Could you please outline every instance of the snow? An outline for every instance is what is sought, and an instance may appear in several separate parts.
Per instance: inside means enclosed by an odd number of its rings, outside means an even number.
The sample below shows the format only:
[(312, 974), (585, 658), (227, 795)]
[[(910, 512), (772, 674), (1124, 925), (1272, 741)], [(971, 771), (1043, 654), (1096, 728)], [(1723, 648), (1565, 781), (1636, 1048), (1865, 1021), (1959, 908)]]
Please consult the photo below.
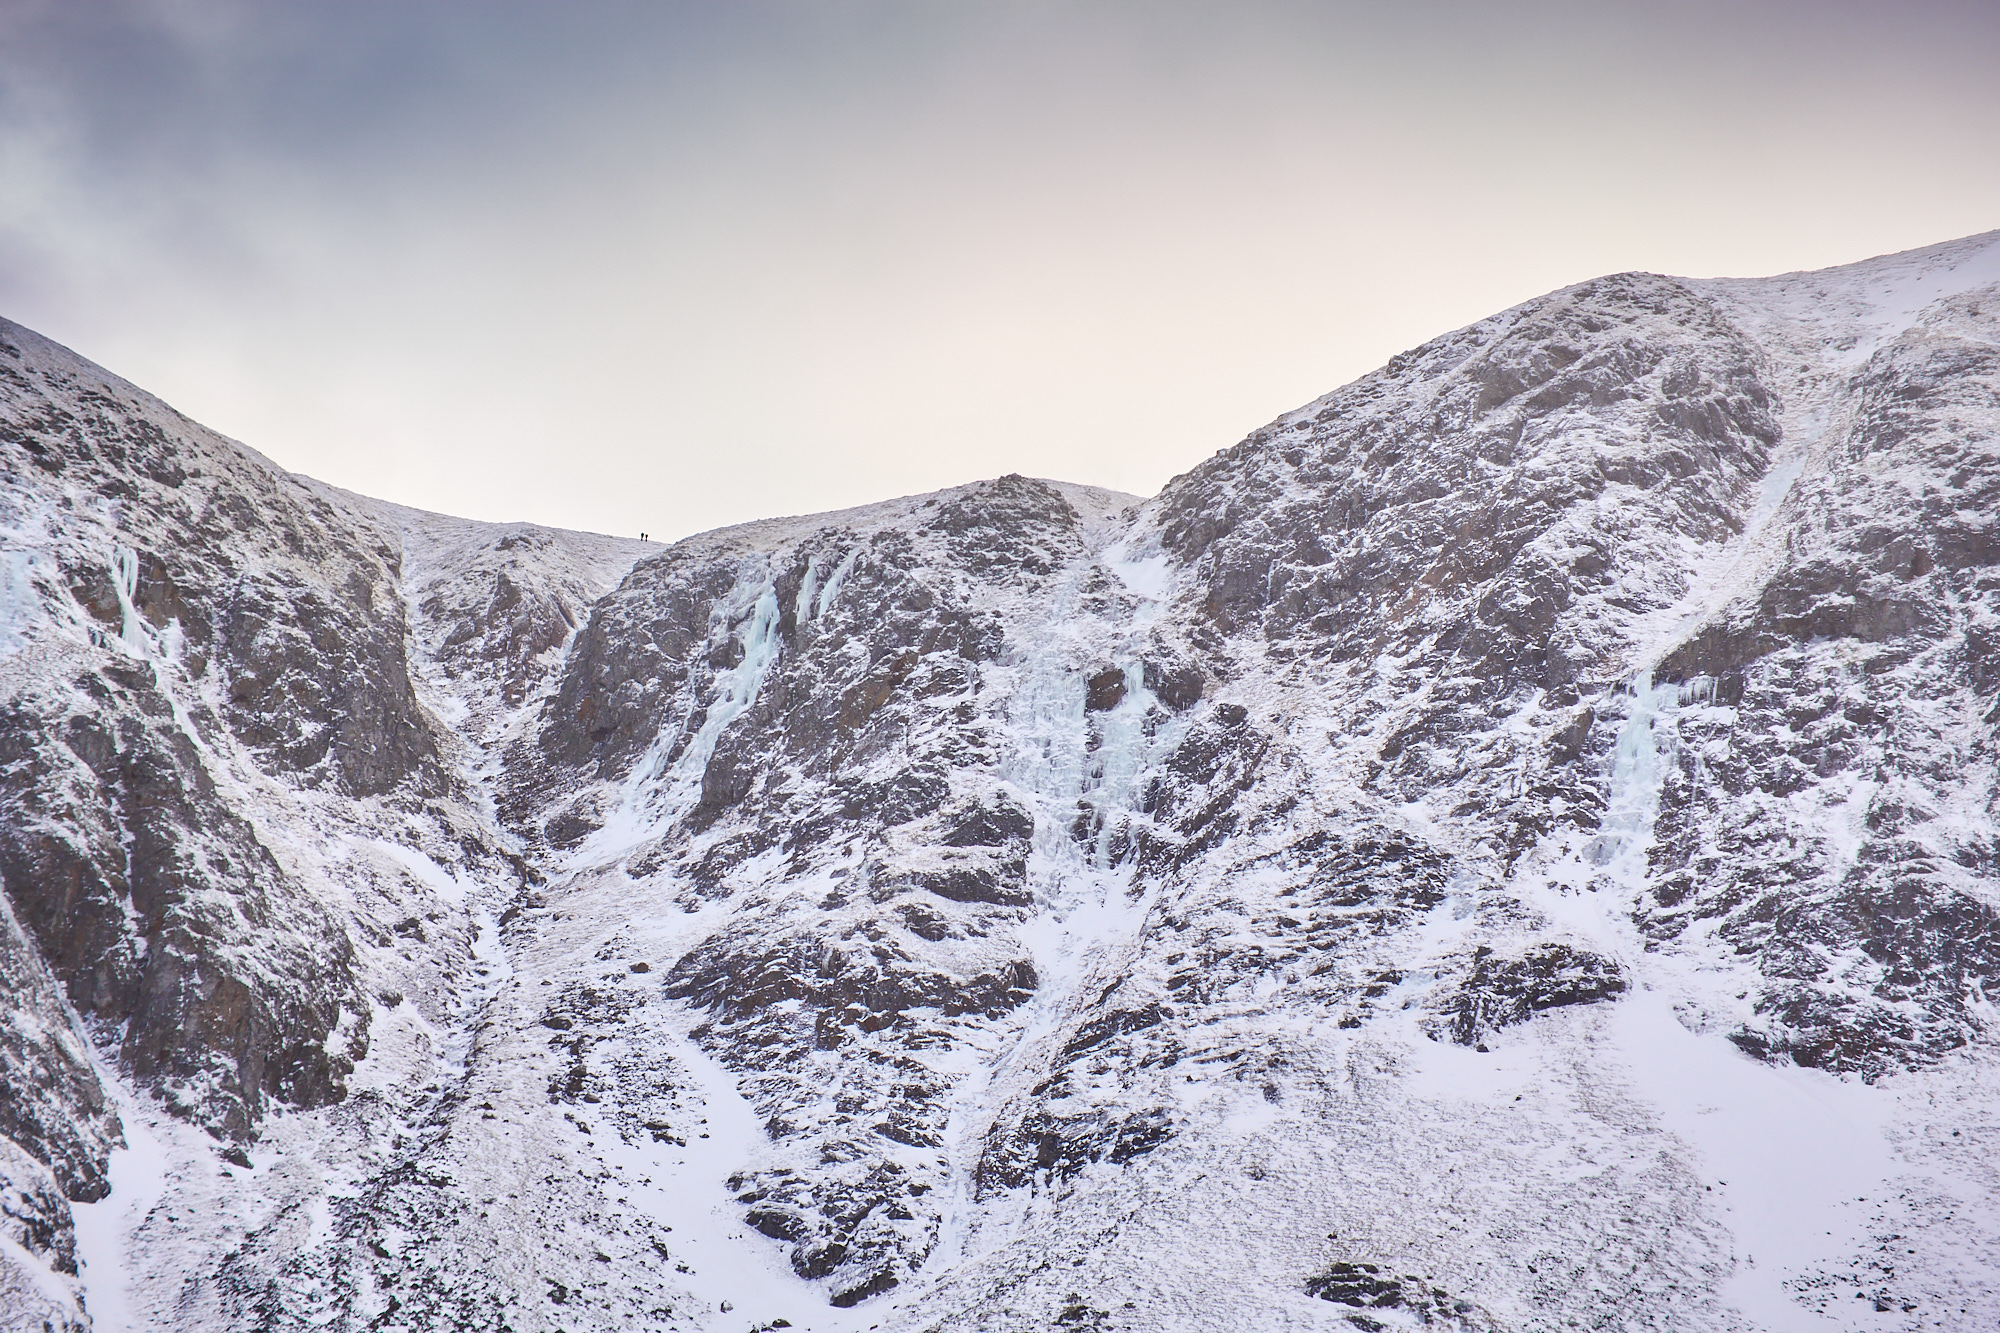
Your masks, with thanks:
[(73, 1203), (79, 1272), (95, 1333), (140, 1333), (152, 1325), (133, 1299), (133, 1278), (127, 1267), (136, 1232), (166, 1195), (170, 1170), (170, 1151), (149, 1125), (152, 1107), (141, 1107), (113, 1072), (100, 1066), (100, 1080), (117, 1106), (127, 1142), (110, 1154), (110, 1194), (96, 1203)]
[(1831, 269), (1760, 278), (1689, 280), (1689, 286), (1721, 299), (1732, 315), (1766, 338), (1781, 328), (1802, 331), (1813, 343), (1814, 358), (1836, 374), (1850, 373), (1918, 322), (1924, 312), (1941, 299), (2000, 283), (2000, 230)]
[(1746, 1056), (1719, 1034), (1693, 1034), (1677, 1019), (1668, 993), (1646, 988), (1611, 1008), (1606, 1035), (1641, 1096), (1656, 1108), (1664, 1125), (1692, 1148), (1718, 1189), (1740, 1264), (1722, 1293), (1759, 1327), (1774, 1333), (1820, 1333), (1853, 1326), (1847, 1313), (1826, 1318), (1799, 1305), (1785, 1283), (1800, 1274), (1839, 1264), (1866, 1240), (1861, 1217), (1841, 1206), (1851, 1200), (1882, 1197), (1891, 1180), (1909, 1170), (1890, 1150), (1882, 1131), (1897, 1109), (1890, 1095), (1817, 1071), (1765, 1065)]
[[(1543, 868), (1525, 896), (1555, 925), (1620, 963), (1632, 986), (1591, 1034), (1591, 1057), (1624, 1083), (1696, 1161), (1729, 1230), (1735, 1266), (1720, 1295), (1765, 1333), (1822, 1333), (1856, 1327), (1850, 1310), (1824, 1315), (1798, 1302), (1796, 1285), (1802, 1276), (1839, 1267), (1865, 1242), (1867, 1214), (1845, 1207), (1850, 1201), (1879, 1199), (1913, 1168), (1892, 1151), (1884, 1132), (1899, 1110), (1892, 1093), (1814, 1070), (1764, 1064), (1745, 1055), (1719, 1031), (1691, 1031), (1677, 1011), (1695, 1000), (1725, 1007), (1729, 973), (1682, 955), (1648, 950), (1634, 926), (1632, 911), (1646, 884), (1661, 786), (1677, 749), (1676, 713), (1713, 682), (1655, 685), (1643, 670), (1631, 687), (1630, 710), (1616, 737), (1603, 829), (1573, 860)], [(1551, 1054), (1530, 1038), (1490, 1056), (1418, 1042), (1417, 1086), (1427, 1092), (1493, 1104), (1514, 1093)]]
[(828, 1306), (824, 1290), (800, 1280), (783, 1257), (781, 1246), (751, 1231), (742, 1221), (742, 1210), (723, 1183), (767, 1142), (760, 1122), (729, 1071), (684, 1035), (671, 1054), (676, 1064), (693, 1075), (703, 1111), (699, 1132), (688, 1135), (685, 1146), (613, 1138), (602, 1159), (622, 1173), (633, 1206), (669, 1229), (671, 1259), (694, 1297), (762, 1328), (781, 1317), (803, 1333), (846, 1333), (874, 1325), (881, 1311), (864, 1306), (843, 1310)]
[[(7, 1295), (5, 1282), (14, 1273), (24, 1274), (48, 1307), (74, 1317), (77, 1310), (77, 1294), (68, 1278), (54, 1270), (43, 1257), (28, 1250), (4, 1233), (0, 1233), (0, 1299)], [(25, 1311), (0, 1311), (18, 1316), (24, 1315)]]
[(1134, 596), (1153, 602), (1165, 601), (1171, 596), (1173, 577), (1169, 557), (1155, 548), (1140, 556), (1128, 543), (1119, 542), (1105, 549), (1102, 561)]
[(440, 900), (453, 906), (463, 906), (467, 900), (468, 888), (460, 879), (423, 852), (383, 838), (363, 838), (349, 840), (356, 850), (366, 850), (381, 854), (431, 888)]

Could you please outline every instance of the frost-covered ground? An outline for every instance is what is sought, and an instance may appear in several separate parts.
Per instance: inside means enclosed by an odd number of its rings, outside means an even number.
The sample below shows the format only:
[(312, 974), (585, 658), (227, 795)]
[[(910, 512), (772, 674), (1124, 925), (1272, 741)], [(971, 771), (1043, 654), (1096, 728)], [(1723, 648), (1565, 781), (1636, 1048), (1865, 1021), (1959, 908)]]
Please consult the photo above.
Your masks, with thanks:
[(2000, 647), (2000, 234), (1815, 274), (1702, 282), (1623, 274), (1550, 295), (1439, 339), (1255, 433), (1146, 500), (1017, 476), (835, 514), (764, 521), (661, 546), (415, 513), (297, 479), (12, 325), (0, 626), (9, 1028), (7, 1108), (0, 1288), (14, 1327), (502, 1329), (1988, 1329), (2000, 1314), (2000, 848), (1993, 753)]

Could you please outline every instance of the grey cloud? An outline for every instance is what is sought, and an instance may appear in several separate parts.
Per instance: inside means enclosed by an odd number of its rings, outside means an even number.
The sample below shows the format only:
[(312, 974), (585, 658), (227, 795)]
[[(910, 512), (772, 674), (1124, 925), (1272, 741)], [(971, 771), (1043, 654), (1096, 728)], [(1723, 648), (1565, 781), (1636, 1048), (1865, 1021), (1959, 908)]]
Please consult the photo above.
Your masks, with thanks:
[(0, 306), (306, 472), (431, 507), (659, 533), (1021, 469), (1146, 490), (1254, 424), (1449, 324), (1610, 267), (1753, 270), (1827, 263), (1991, 227), (2000, 209), (1989, 58), (2000, 32), (1982, 6), (1626, 5), (249, 4), (20, 4), (0, 14)]

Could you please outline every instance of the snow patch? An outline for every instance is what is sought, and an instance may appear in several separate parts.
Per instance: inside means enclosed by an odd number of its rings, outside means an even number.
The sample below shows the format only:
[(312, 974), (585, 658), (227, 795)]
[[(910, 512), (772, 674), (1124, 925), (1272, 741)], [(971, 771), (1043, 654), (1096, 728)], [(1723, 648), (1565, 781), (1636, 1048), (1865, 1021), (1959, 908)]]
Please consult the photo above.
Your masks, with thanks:
[(759, 1120), (731, 1073), (684, 1034), (671, 1054), (699, 1088), (703, 1114), (698, 1127), (689, 1127), (684, 1147), (665, 1142), (635, 1143), (611, 1134), (597, 1136), (605, 1162), (620, 1172), (627, 1198), (640, 1212), (662, 1225), (672, 1237), (662, 1258), (697, 1299), (747, 1325), (761, 1328), (782, 1317), (802, 1333), (842, 1333), (867, 1327), (881, 1319), (880, 1310), (841, 1310), (828, 1306), (825, 1291), (796, 1277), (778, 1244), (750, 1230), (725, 1181), (767, 1143)]
[(1148, 601), (1166, 601), (1172, 592), (1173, 573), (1170, 560), (1165, 554), (1156, 550), (1144, 555), (1135, 555), (1126, 543), (1118, 543), (1106, 548), (1102, 558), (1103, 562), (1132, 594)]
[(148, 1117), (114, 1073), (99, 1062), (98, 1078), (118, 1109), (126, 1144), (112, 1151), (109, 1163), (110, 1194), (96, 1203), (73, 1203), (79, 1271), (95, 1333), (140, 1333), (150, 1325), (133, 1300), (133, 1279), (128, 1267), (134, 1235), (161, 1200), (167, 1188), (170, 1160), (166, 1146), (148, 1124)]

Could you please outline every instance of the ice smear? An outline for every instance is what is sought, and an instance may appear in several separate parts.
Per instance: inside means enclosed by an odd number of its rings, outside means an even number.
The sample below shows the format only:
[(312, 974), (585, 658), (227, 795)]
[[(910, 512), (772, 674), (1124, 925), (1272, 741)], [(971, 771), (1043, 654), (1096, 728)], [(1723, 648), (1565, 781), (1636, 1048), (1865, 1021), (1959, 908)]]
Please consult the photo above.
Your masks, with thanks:
[(973, 1194), (971, 1169), (982, 1135), (991, 1119), (992, 1088), (995, 1065), (1004, 1053), (967, 1044), (943, 1054), (930, 1063), (938, 1072), (955, 1077), (954, 1092), (944, 1132), (948, 1175), (936, 1244), (925, 1263), (924, 1277), (946, 1274), (966, 1257), (979, 1210)]
[[(1133, 564), (1117, 544), (1103, 550), (1100, 561), (1124, 578), (1132, 568), (1149, 604), (1116, 626), (1094, 625), (1076, 609), (1083, 566), (1055, 589), (1042, 624), (1025, 635), (1004, 723), (1012, 746), (1000, 772), (1036, 813), (1028, 872), (1041, 910), (1017, 931), (1040, 977), (1035, 996), (1020, 1012), (1020, 1029), (989, 1051), (963, 1050), (946, 1132), (950, 1166), (938, 1241), (924, 1268), (936, 1276), (1001, 1242), (1004, 1225), (983, 1237), (974, 1234), (985, 1210), (974, 1203), (970, 1174), (981, 1138), (996, 1111), (995, 1093), (1016, 1058), (1029, 1052), (1064, 1019), (1084, 981), (1118, 971), (1116, 956), (1135, 945), (1152, 905), (1152, 894), (1135, 892), (1132, 867), (1116, 861), (1113, 844), (1120, 822), (1137, 818), (1137, 797), (1147, 773), (1178, 744), (1188, 725), (1183, 718), (1164, 720), (1156, 697), (1146, 689), (1136, 647), (1167, 589), (1165, 556)], [(1125, 693), (1116, 707), (1086, 717), (1084, 662), (1102, 662), (1106, 647), (1124, 677)], [(1093, 807), (1102, 823), (1095, 839), (1081, 846), (1070, 832), (1080, 799)]]
[(1587, 850), (1587, 858), (1621, 886), (1636, 890), (1644, 885), (1665, 776), (1677, 749), (1678, 733), (1674, 715), (1680, 702), (1680, 687), (1673, 684), (1654, 686), (1649, 672), (1642, 672), (1632, 687), (1632, 708), (1616, 739), (1606, 808), (1598, 835)]
[(114, 547), (112, 564), (114, 585), (121, 612), (120, 638), (131, 651), (143, 658), (149, 655), (143, 620), (135, 605), (137, 586), (140, 569), (136, 552), (123, 546)]
[(109, 1069), (99, 1066), (100, 1081), (118, 1109), (126, 1145), (111, 1152), (109, 1164), (110, 1194), (94, 1204), (73, 1204), (79, 1272), (95, 1333), (137, 1333), (148, 1324), (132, 1304), (132, 1281), (125, 1265), (132, 1237), (163, 1196), (167, 1183), (168, 1155), (165, 1145), (152, 1133), (140, 1108)]
[(781, 646), (778, 636), (779, 610), (774, 587), (767, 582), (760, 587), (746, 627), (740, 632), (741, 658), (736, 666), (718, 676), (715, 698), (700, 729), (675, 766), (674, 775), (678, 786), (691, 780), (697, 782), (705, 772), (721, 732), (753, 703)]
[[(652, 835), (664, 824), (685, 813), (699, 797), (702, 780), (722, 732), (754, 703), (781, 649), (779, 604), (773, 582), (763, 576), (739, 582), (731, 596), (715, 613), (726, 621), (748, 612), (733, 635), (741, 649), (736, 665), (718, 674), (702, 725), (676, 758), (668, 759), (680, 733), (665, 728), (627, 780), (620, 808), (583, 848), (573, 863), (584, 865), (613, 856)], [(822, 594), (822, 605), (835, 591), (847, 568), (845, 561)]]
[[(1023, 654), (1018, 685), (1008, 705), (1008, 724), (1015, 746), (1002, 774), (1031, 801), (1037, 815), (1029, 870), (1045, 910), (1021, 931), (1034, 956), (1044, 995), (1065, 995), (1104, 949), (1129, 941), (1144, 918), (1145, 904), (1130, 895), (1131, 867), (1112, 864), (1110, 841), (1120, 820), (1133, 817), (1143, 774), (1178, 742), (1187, 724), (1178, 718), (1148, 730), (1146, 719), (1158, 701), (1144, 686), (1142, 668), (1135, 656), (1115, 661), (1125, 678), (1126, 691), (1118, 706), (1096, 715), (1097, 743), (1093, 749), (1085, 708), (1083, 675), (1077, 668), (1080, 644), (1071, 642), (1075, 588), (1065, 585), (1052, 606), (1047, 627)], [(1080, 847), (1069, 830), (1080, 799), (1087, 800), (1101, 816), (1103, 828), (1089, 847)]]
[(28, 641), (26, 630), (42, 617), (42, 609), (29, 572), (38, 561), (35, 552), (17, 549), (0, 551), (0, 659), (10, 656), (24, 648)]

